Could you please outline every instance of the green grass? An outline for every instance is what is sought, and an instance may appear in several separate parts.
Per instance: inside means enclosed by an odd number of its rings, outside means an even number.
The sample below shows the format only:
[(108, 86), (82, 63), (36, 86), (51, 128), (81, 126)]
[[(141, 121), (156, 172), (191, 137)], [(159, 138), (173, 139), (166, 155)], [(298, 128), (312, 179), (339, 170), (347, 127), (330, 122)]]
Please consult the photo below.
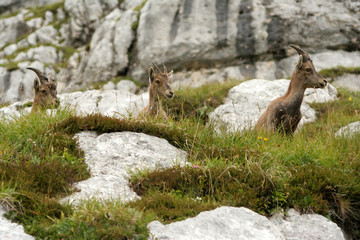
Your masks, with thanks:
[(326, 78), (328, 78), (332, 80), (334, 80), (334, 78), (338, 76), (342, 76), (342, 75), (347, 73), (352, 74), (360, 74), (360, 67), (349, 67), (337, 66), (339, 67), (328, 69), (324, 69), (318, 72)]
[[(50, 11), (56, 16), (57, 9), (60, 8), (64, 8), (64, 2), (66, 1), (62, 1), (60, 2), (48, 5), (41, 7), (30, 8), (29, 11), (30, 9), (29, 13), (32, 13), (32, 16), (27, 17), (23, 20), (27, 21), (30, 20), (34, 18), (45, 18), (45, 15), (47, 11)], [(55, 20), (56, 22), (56, 19)]]
[[(335, 132), (340, 128), (354, 121), (359, 121), (360, 94), (338, 88), (338, 101), (311, 105), (317, 110), (318, 121), (306, 125), (290, 139), (275, 135), (250, 131), (242, 133), (218, 133), (208, 122), (207, 114), (223, 102), (228, 90), (239, 82), (231, 81), (223, 84), (213, 84), (194, 89), (182, 89), (175, 92), (175, 98), (163, 103), (171, 118), (167, 121), (160, 119), (118, 119), (96, 115), (77, 117), (67, 110), (59, 110), (51, 116), (36, 112), (19, 118), (13, 123), (0, 122), (1, 143), (0, 148), (0, 201), (11, 208), (8, 217), (24, 225), (26, 231), (41, 239), (148, 239), (146, 226), (150, 221), (157, 220), (168, 223), (194, 216), (201, 212), (221, 206), (244, 206), (264, 215), (269, 216), (276, 212), (294, 208), (303, 213), (315, 212), (323, 215), (334, 221), (356, 238), (360, 238), (360, 174), (360, 134), (350, 138), (335, 138)], [(73, 192), (70, 184), (89, 177), (82, 153), (72, 136), (85, 129), (102, 133), (121, 131), (141, 132), (167, 139), (173, 145), (186, 151), (192, 166), (178, 167), (162, 170), (135, 172), (131, 178), (131, 186), (143, 199), (124, 204), (115, 200), (102, 203), (92, 200), (87, 201), (77, 209), (69, 205), (60, 205), (57, 200)]]

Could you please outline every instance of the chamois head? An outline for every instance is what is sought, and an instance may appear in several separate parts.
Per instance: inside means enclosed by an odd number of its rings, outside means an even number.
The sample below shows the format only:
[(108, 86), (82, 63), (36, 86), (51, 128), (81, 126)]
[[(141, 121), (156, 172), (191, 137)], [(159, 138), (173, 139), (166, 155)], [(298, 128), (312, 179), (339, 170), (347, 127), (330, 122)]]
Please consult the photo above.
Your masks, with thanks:
[(150, 88), (153, 92), (155, 94), (158, 96), (164, 97), (170, 99), (174, 98), (174, 94), (171, 87), (170, 86), (172, 79), (173, 70), (172, 70), (168, 73), (165, 65), (163, 65), (164, 71), (163, 69), (163, 73), (156, 64), (152, 64), (155, 66), (149, 68), (148, 75), (149, 73), (149, 78)]
[(39, 70), (35, 68), (28, 67), (27, 69), (34, 71), (37, 75), (38, 78), (34, 78), (34, 84), (35, 96), (33, 102), (32, 111), (33, 111), (39, 108), (55, 108), (59, 106), (59, 101), (56, 95), (57, 94), (56, 85), (53, 74), (49, 73), (49, 77), (48, 77)]
[(294, 74), (297, 79), (303, 79), (303, 87), (306, 88), (321, 88), (325, 87), (327, 83), (326, 79), (322, 76), (316, 71), (312, 61), (308, 53), (302, 49), (296, 46), (290, 44), (289, 46), (293, 48), (297, 51), (299, 55), (299, 59), (296, 66), (294, 73)]

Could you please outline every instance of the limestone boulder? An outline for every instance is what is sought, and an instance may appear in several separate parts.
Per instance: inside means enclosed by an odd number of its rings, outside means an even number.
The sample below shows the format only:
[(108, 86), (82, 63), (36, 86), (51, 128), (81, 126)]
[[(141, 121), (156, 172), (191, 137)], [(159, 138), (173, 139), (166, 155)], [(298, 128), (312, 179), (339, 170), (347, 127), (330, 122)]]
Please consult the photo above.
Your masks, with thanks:
[(26, 234), (24, 229), (23, 226), (16, 223), (11, 222), (10, 220), (4, 217), (4, 214), (8, 213), (7, 212), (7, 211), (4, 207), (0, 205), (0, 239), (23, 240), (36, 240), (33, 236)]
[(149, 239), (170, 240), (204, 240), (202, 239), (213, 240), (221, 239), (228, 240), (283, 240), (287, 239), (296, 240), (308, 239), (327, 240), (345, 240), (344, 236), (340, 228), (334, 223), (322, 216), (314, 214), (309, 214), (301, 215), (293, 210), (289, 210), (286, 217), (277, 217), (270, 220), (263, 216), (243, 207), (239, 208), (233, 207), (220, 207), (214, 210), (203, 212), (199, 214), (195, 217), (165, 225), (157, 221), (154, 221), (148, 224), (150, 235)]
[(60, 103), (60, 107), (68, 107), (75, 110), (78, 115), (83, 115), (95, 113), (99, 113), (103, 115), (120, 118), (132, 116), (136, 116), (147, 104), (149, 100), (148, 93), (144, 93), (139, 95), (132, 94), (132, 93), (120, 90), (111, 90), (107, 91), (95, 90), (90, 90), (85, 92), (76, 92), (64, 94), (59, 95)]
[[(232, 88), (229, 92), (224, 104), (216, 108), (213, 112), (209, 114), (210, 121), (216, 124), (221, 128), (224, 128), (228, 131), (242, 131), (246, 129), (252, 129), (271, 101), (285, 94), (289, 86), (290, 80), (276, 80), (272, 81), (257, 79), (244, 82)], [(306, 89), (304, 100), (301, 106), (302, 118), (300, 122), (300, 126), (306, 123), (311, 122), (316, 120), (315, 110), (308, 105), (308, 102), (323, 102), (335, 100), (337, 92), (335, 88), (329, 84), (323, 89)]]
[(286, 217), (281, 214), (277, 214), (270, 219), (270, 220), (280, 231), (286, 239), (299, 240), (303, 239), (330, 240), (345, 240), (344, 234), (342, 232), (339, 226), (338, 226), (333, 222), (323, 216), (316, 214), (305, 214), (301, 215), (293, 209), (287, 211)]
[(215, 210), (203, 212), (193, 218), (189, 218), (185, 220), (164, 225), (157, 221), (151, 222), (148, 226), (150, 233), (150, 239), (169, 240), (186, 240), (190, 239), (195, 240), (201, 240), (205, 239), (210, 240), (216, 240), (220, 239), (227, 240), (285, 240), (285, 239), (279, 230), (267, 218), (252, 211), (246, 208), (224, 207), (220, 207)]
[(332, 84), (336, 87), (345, 88), (351, 91), (359, 92), (360, 90), (360, 75), (356, 74), (344, 74), (344, 75), (336, 77), (333, 83), (332, 81)]
[(75, 186), (79, 191), (62, 200), (62, 201), (77, 204), (82, 200), (87, 200), (92, 197), (99, 200), (118, 199), (122, 201), (131, 201), (139, 198), (136, 193), (131, 190), (129, 184), (129, 173), (147, 169), (153, 170), (156, 169), (168, 168), (176, 165), (185, 166), (187, 157), (187, 153), (169, 144), (167, 140), (141, 133), (125, 132), (120, 132), (108, 133), (99, 135), (94, 132), (82, 132), (75, 136), (78, 140), (80, 148), (85, 152), (85, 160), (89, 168), (91, 174), (90, 178), (75, 184)]
[(116, 89), (118, 90), (125, 91), (132, 93), (136, 93), (139, 89), (133, 81), (127, 80), (126, 79), (124, 80), (119, 81), (116, 85)]
[(338, 137), (351, 137), (355, 135), (355, 134), (359, 135), (360, 133), (360, 121), (356, 122), (354, 122), (344, 127), (343, 127), (336, 132), (335, 136)]

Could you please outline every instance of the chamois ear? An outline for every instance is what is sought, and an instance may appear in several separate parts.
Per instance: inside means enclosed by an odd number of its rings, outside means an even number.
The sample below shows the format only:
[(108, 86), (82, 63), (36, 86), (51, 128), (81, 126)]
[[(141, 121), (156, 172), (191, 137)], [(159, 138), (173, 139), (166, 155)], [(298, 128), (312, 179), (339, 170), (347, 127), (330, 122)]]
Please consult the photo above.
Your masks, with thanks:
[(171, 82), (173, 78), (173, 70), (171, 70), (169, 73), (167, 73), (168, 78)]
[(148, 72), (149, 78), (149, 83), (151, 84), (154, 80), (154, 68), (152, 67), (150, 67)]
[(296, 73), (298, 73), (301, 69), (303, 62), (303, 57), (304, 56), (300, 55), (296, 66)]
[(34, 86), (35, 92), (38, 92), (39, 90), (39, 81), (36, 77), (34, 81)]

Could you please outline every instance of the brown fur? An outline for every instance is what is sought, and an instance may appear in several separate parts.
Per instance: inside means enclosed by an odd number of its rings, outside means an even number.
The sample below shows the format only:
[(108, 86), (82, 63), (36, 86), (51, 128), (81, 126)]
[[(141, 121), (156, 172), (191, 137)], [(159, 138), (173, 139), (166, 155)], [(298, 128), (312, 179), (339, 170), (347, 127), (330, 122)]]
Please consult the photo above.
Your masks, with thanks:
[(49, 74), (49, 78), (39, 70), (35, 68), (30, 68), (30, 67), (26, 69), (28, 69), (34, 71), (37, 75), (39, 77), (34, 79), (34, 84), (35, 96), (33, 102), (32, 111), (35, 111), (39, 109), (50, 108), (54, 108), (58, 107), (59, 103), (59, 101), (56, 95), (57, 93), (55, 80), (54, 82), (54, 77), (50, 72)]
[(140, 115), (143, 116), (149, 116), (149, 115), (157, 117), (162, 117), (167, 119), (167, 114), (162, 108), (162, 98), (173, 99), (174, 94), (170, 86), (173, 70), (168, 73), (165, 64), (163, 73), (154, 63), (154, 67), (150, 67), (148, 72), (149, 76), (149, 104), (141, 111)]
[(299, 60), (293, 73), (292, 76), (289, 87), (285, 95), (273, 100), (262, 115), (255, 126), (255, 130), (277, 131), (285, 135), (293, 135), (301, 119), (302, 115), (300, 109), (304, 96), (305, 88), (322, 88), (326, 86), (327, 81), (316, 70), (309, 55), (303, 50), (293, 45), (289, 45), (299, 53)]

